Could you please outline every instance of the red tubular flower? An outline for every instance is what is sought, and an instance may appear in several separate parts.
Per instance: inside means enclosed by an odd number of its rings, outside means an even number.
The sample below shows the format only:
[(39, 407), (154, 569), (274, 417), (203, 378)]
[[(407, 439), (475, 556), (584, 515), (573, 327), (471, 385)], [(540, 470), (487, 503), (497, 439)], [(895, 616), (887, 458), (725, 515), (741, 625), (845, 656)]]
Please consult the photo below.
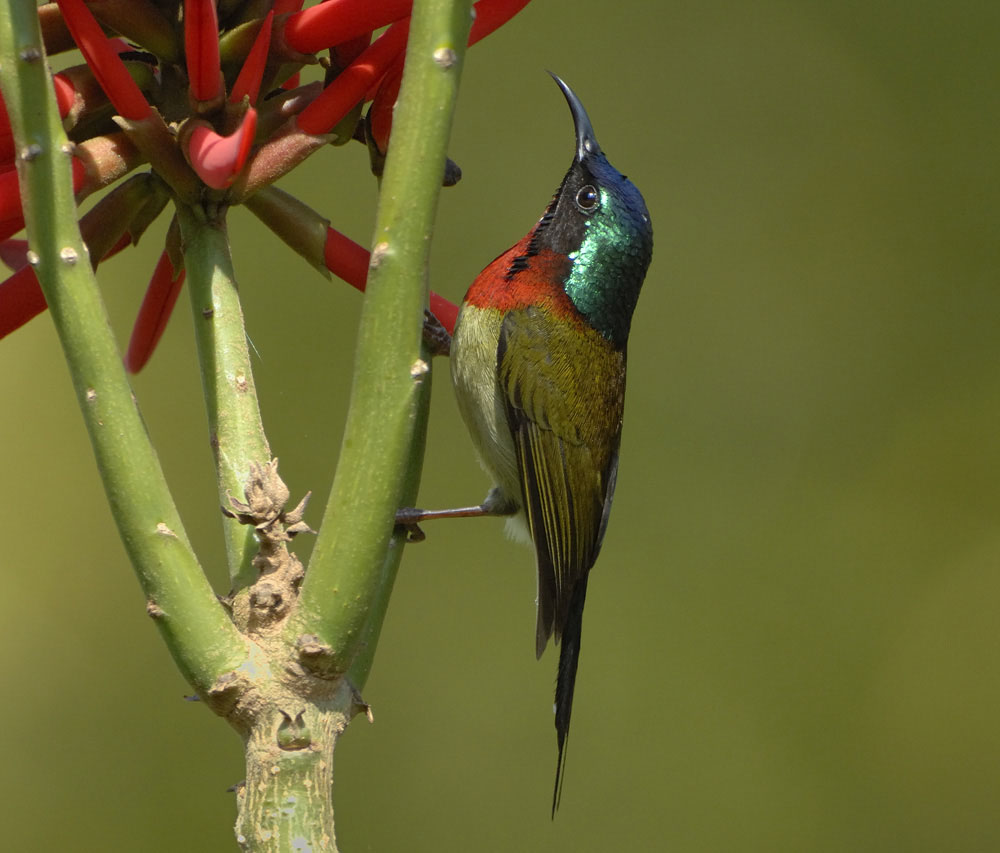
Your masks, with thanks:
[(398, 95), (403, 71), (403, 56), (401, 55), (384, 75), (374, 96), (372, 106), (368, 115), (369, 124), (374, 143), (383, 156), (387, 151), (393, 116), (393, 112)]
[(65, 74), (58, 73), (53, 76), (53, 82), (60, 116), (64, 118), (69, 112), (73, 105), (76, 95), (76, 90), (72, 82)]
[(370, 253), (362, 246), (332, 228), (328, 228), (324, 251), (324, 263), (332, 273), (360, 291), (364, 291), (365, 287), (370, 257)]
[[(19, 184), (16, 169), (0, 173), (0, 241), (7, 239), (24, 227), (24, 223)], [(74, 157), (72, 163), (73, 192), (78, 193), (83, 189), (86, 183), (86, 170), (84, 164)]]
[(184, 0), (184, 15), (185, 51), (191, 99), (196, 102), (217, 102), (223, 95), (224, 85), (220, 65), (219, 34), (215, 0)]
[(4, 135), (0, 128), (0, 172), (5, 171), (6, 168), (12, 168), (14, 157), (14, 143), (12, 135)]
[(255, 109), (249, 107), (236, 132), (229, 136), (221, 136), (204, 124), (196, 126), (191, 130), (186, 152), (192, 167), (206, 185), (215, 189), (223, 189), (231, 185), (245, 164), (253, 143), (257, 124), (257, 114)]
[[(114, 32), (132, 44), (141, 45), (143, 49), (157, 56), (164, 65), (177, 65), (181, 60), (181, 50), (167, 4), (159, 0), (86, 0), (88, 6), (101, 25), (109, 31)], [(175, 18), (177, 2), (173, 0), (173, 14)]]
[(185, 278), (185, 270), (175, 271), (168, 254), (165, 250), (161, 255), (153, 274), (138, 315), (124, 360), (125, 367), (129, 372), (136, 373), (145, 365), (155, 348), (169, 319)]
[(0, 260), (5, 264), (13, 271), (18, 271), (27, 264), (26, 253), (28, 249), (28, 244), (26, 240), (20, 239), (8, 239), (0, 242)]
[[(324, 149), (332, 131), (341, 143), (352, 139), (357, 109), (367, 100), (375, 101), (369, 117), (378, 148), (386, 150), (402, 72), (412, 0), (328, 0), (301, 12), (302, 0), (277, 0), (256, 4), (260, 10), (272, 9), (261, 22), (229, 96), (234, 105), (248, 100), (251, 108), (223, 107), (225, 84), (220, 63), (220, 36), (228, 47), (226, 73), (248, 45), (250, 29), (228, 38), (247, 23), (234, 14), (219, 24), (216, 0), (185, 0), (183, 47), (188, 76), (158, 72), (180, 62), (182, 48), (172, 19), (158, 0), (135, 1), (57, 0), (38, 9), (47, 51), (80, 48), (87, 64), (52, 75), (63, 126), (74, 129), (77, 146), (72, 162), (74, 191), (78, 201), (125, 176), (143, 162), (171, 192), (154, 182), (122, 192), (117, 201), (133, 205), (131, 224), (115, 221), (115, 231), (108, 223), (111, 194), (80, 220), (93, 228), (86, 240), (94, 256), (108, 257), (134, 242), (161, 212), (170, 193), (188, 203), (196, 203), (200, 187), (181, 158), (182, 153), (204, 184), (220, 191), (233, 185), (226, 202), (247, 201), (314, 151)], [(12, 262), (16, 271), (0, 285), (0, 338), (46, 308), (33, 268), (26, 264), (27, 244), (7, 239), (24, 227), (14, 160), (19, 155), (0, 99), (0, 257)], [(125, 361), (131, 371), (140, 369), (153, 352), (172, 310), (184, 277), (176, 245), (160, 259), (143, 303)], [(331, 229), (316, 213), (307, 240), (288, 239), (278, 224), (273, 230), (309, 259), (363, 291), (369, 267), (369, 252)], [(286, 95), (279, 108), (262, 106), (260, 128), (255, 107), (269, 63), (302, 63), (324, 48), (330, 50), (330, 83), (316, 96), (320, 83), (302, 88), (294, 99)], [(469, 45), (491, 33), (527, 4), (528, 0), (478, 0)], [(454, 327), (458, 306), (431, 292), (430, 309), (450, 332)], [(170, 134), (153, 105), (185, 127), (179, 134)], [(107, 38), (87, 2), (93, 2), (108, 29), (128, 39)], [(122, 131), (108, 129), (109, 101), (122, 120)], [(280, 84), (287, 89), (300, 85), (297, 72)], [(132, 53), (125, 64), (119, 54), (136, 48), (157, 58)], [(222, 136), (241, 114), (240, 126), (229, 136)], [(389, 24), (388, 29), (371, 44), (372, 33)], [(257, 130), (262, 142), (250, 161)], [(283, 64), (285, 74), (298, 66)]]
[(363, 98), (365, 93), (383, 74), (405, 47), (409, 24), (409, 19), (394, 24), (387, 30), (349, 66), (308, 106), (297, 117), (298, 126), (305, 133), (319, 135), (328, 132)]
[(132, 120), (142, 120), (150, 115), (151, 107), (126, 69), (116, 50), (82, 0), (57, 0), (62, 15), (75, 41), (119, 115)]
[(528, 4), (529, 0), (481, 0), (473, 5), (476, 13), (472, 24), (468, 43), (468, 47), (473, 45), (493, 32), (508, 21)]
[(354, 38), (330, 48), (331, 58), (336, 69), (344, 69), (357, 59), (371, 43), (371, 32), (366, 32)]
[(310, 54), (340, 44), (409, 16), (413, 0), (386, 0), (380, 3), (373, 3), (368, 0), (330, 0), (290, 16), (285, 23), (284, 38), (288, 45), (301, 53)]
[[(27, 264), (27, 241), (19, 240), (9, 240), (0, 245), (0, 258), (16, 272), (0, 284), (0, 305), (3, 309), (0, 313), (0, 338), (4, 337), (22, 326), (46, 309), (47, 304), (33, 268)], [(102, 260), (108, 259), (129, 245), (131, 241), (129, 234), (125, 234), (105, 255)]]
[[(332, 273), (360, 291), (364, 292), (371, 253), (333, 228), (328, 228), (324, 251), (324, 261), (327, 267)], [(449, 334), (453, 333), (458, 313), (458, 306), (431, 290), (429, 297), (429, 308)]]
[(14, 331), (45, 310), (47, 305), (33, 268), (29, 266), (24, 266), (0, 284), (0, 305), (4, 306), (0, 314), (0, 338)]
[[(369, 116), (369, 120), (374, 142), (382, 154), (386, 153), (391, 130), (393, 111), (399, 92), (403, 68), (403, 58), (402, 53), (383, 76), (376, 91), (368, 93), (374, 100)], [(475, 14), (468, 41), (470, 47), (496, 30), (527, 5), (530, 0), (479, 0), (474, 6)]]
[(459, 311), (459, 307), (450, 301), (432, 291), (429, 293), (429, 309), (435, 316), (449, 334), (453, 334)]
[[(72, 83), (64, 73), (53, 74), (53, 80), (60, 116), (64, 119), (74, 104), (76, 91)], [(13, 138), (5, 105), (0, 94), (0, 165), (13, 162), (14, 150)]]
[(273, 11), (266, 16), (256, 37), (253, 45), (232, 88), (229, 99), (233, 103), (239, 103), (245, 96), (249, 98), (250, 106), (256, 104), (267, 61), (271, 38), (274, 13)]

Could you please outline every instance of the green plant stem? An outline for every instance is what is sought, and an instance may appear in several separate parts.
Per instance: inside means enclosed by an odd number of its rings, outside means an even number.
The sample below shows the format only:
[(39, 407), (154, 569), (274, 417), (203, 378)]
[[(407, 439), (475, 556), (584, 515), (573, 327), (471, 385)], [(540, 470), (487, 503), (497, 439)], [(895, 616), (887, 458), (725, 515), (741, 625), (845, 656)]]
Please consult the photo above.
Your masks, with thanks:
[[(178, 219), (181, 231), (187, 280), (191, 296), (196, 336), (209, 421), (210, 440), (215, 458), (220, 504), (230, 510), (229, 497), (243, 500), (251, 463), (265, 464), (270, 461), (270, 450), (263, 430), (249, 354), (241, 305), (233, 271), (229, 243), (224, 220), (208, 221), (201, 210), (178, 205)], [(223, 522), (230, 577), (235, 591), (244, 588), (257, 579), (251, 561), (257, 549), (252, 529), (241, 525), (235, 519), (225, 518)]]
[[(428, 295), (427, 264), (434, 216), (444, 171), (447, 143), (471, 19), (469, 0), (418, 0), (414, 4), (403, 81), (394, 116), (393, 134), (380, 193), (371, 263), (360, 328), (352, 395), (339, 462), (321, 529), (303, 585), (298, 610), (286, 627), (289, 640), (311, 633), (330, 651), (330, 674), (346, 673), (365, 643), (368, 666), (401, 551), (398, 540), (392, 550), (394, 516), (404, 497), (404, 482), (414, 460), (422, 457), (422, 410), (427, 401), (422, 389), (429, 378), (429, 361), (421, 355), (421, 332)], [(418, 477), (412, 475), (407, 491), (412, 494)], [(362, 680), (367, 673), (356, 669), (353, 674)]]
[[(358, 691), (363, 690), (371, 670), (378, 640), (387, 610), (394, 580), (401, 560), (406, 542), (406, 533), (394, 532), (375, 581), (376, 595), (370, 600), (368, 616), (357, 643), (357, 651), (352, 660), (347, 674), (350, 682)], [(415, 504), (420, 484), (432, 386), (429, 375), (416, 392), (413, 449), (401, 481), (400, 506), (411, 506)], [(429, 363), (430, 354), (422, 355)]]
[(191, 547), (135, 403), (79, 231), (70, 177), (70, 149), (61, 125), (46, 65), (35, 2), (26, 0), (9, 3), (0, 18), (0, 80), (19, 153), (18, 169), (29, 244), (36, 260), (34, 266), (58, 333), (87, 427), (109, 503), (124, 544), (147, 599), (147, 611), (156, 621), (181, 671), (196, 690), (204, 694), (221, 675), (238, 667), (246, 657), (247, 646), (217, 601)]

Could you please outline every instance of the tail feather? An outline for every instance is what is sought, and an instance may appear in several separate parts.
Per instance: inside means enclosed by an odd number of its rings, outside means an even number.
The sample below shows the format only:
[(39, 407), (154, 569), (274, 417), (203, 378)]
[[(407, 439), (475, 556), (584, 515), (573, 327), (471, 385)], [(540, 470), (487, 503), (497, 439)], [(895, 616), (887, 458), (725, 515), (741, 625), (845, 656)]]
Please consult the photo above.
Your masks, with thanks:
[(588, 579), (586, 573), (577, 583), (573, 591), (565, 625), (562, 629), (561, 644), (555, 698), (555, 724), (557, 732), (558, 752), (557, 768), (553, 793), (552, 814), (553, 820), (561, 800), (561, 792), (566, 756), (566, 745), (569, 731), (575, 682), (579, 660), (582, 629), (582, 620)]

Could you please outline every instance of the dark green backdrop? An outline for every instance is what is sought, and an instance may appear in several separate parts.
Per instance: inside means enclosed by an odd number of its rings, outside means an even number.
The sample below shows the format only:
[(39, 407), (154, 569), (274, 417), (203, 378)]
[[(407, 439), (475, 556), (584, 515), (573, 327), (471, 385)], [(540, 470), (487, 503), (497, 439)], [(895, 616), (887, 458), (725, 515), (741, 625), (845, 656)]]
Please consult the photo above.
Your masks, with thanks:
[[(466, 177), (441, 197), (432, 286), (457, 301), (476, 271), (530, 227), (564, 173), (573, 149), (570, 114), (544, 69), (564, 75), (587, 105), (604, 149), (646, 194), (657, 246), (633, 328), (626, 419), (615, 513), (591, 584), (562, 811), (548, 820), (555, 747), (551, 710), (555, 655), (534, 662), (533, 557), (491, 521), (442, 523), (406, 555), (369, 687), (376, 723), (355, 722), (337, 751), (338, 834), (344, 851), (988, 851), (1000, 848), (1000, 618), (1000, 335), (1000, 108), (996, 2), (548, 2), (538, 2), (468, 56), (451, 151)], [(0, 715), (4, 839), (9, 850), (233, 850), (231, 785), (243, 778), (238, 738), (202, 707), (181, 701), (186, 689), (152, 627), (110, 519), (49, 319), (43, 316), (0, 345), (2, 574), (0, 668), (6, 680)], [(293, 494), (315, 490), (311, 520), (318, 520), (339, 446), (360, 297), (343, 285), (326, 283), (239, 210), (231, 224), (266, 424)], [(134, 384), (193, 539), (221, 582), (219, 521), (185, 293), (155, 359)], [(361, 146), (322, 152), (285, 183), (357, 240), (368, 243), (375, 191)], [(487, 484), (475, 462), (439, 362), (422, 502), (434, 506), (478, 500)], [(100, 270), (120, 339), (125, 341), (160, 240), (157, 233)]]

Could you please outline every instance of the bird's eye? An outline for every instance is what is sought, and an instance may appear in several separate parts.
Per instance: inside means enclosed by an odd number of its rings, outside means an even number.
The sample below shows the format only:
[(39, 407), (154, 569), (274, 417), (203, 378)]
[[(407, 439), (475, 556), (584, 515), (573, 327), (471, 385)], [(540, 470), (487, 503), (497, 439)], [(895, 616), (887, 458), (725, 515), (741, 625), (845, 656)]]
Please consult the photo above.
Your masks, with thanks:
[(599, 196), (594, 186), (590, 185), (586, 185), (578, 191), (576, 198), (576, 203), (579, 209), (584, 212), (592, 211), (598, 205)]

